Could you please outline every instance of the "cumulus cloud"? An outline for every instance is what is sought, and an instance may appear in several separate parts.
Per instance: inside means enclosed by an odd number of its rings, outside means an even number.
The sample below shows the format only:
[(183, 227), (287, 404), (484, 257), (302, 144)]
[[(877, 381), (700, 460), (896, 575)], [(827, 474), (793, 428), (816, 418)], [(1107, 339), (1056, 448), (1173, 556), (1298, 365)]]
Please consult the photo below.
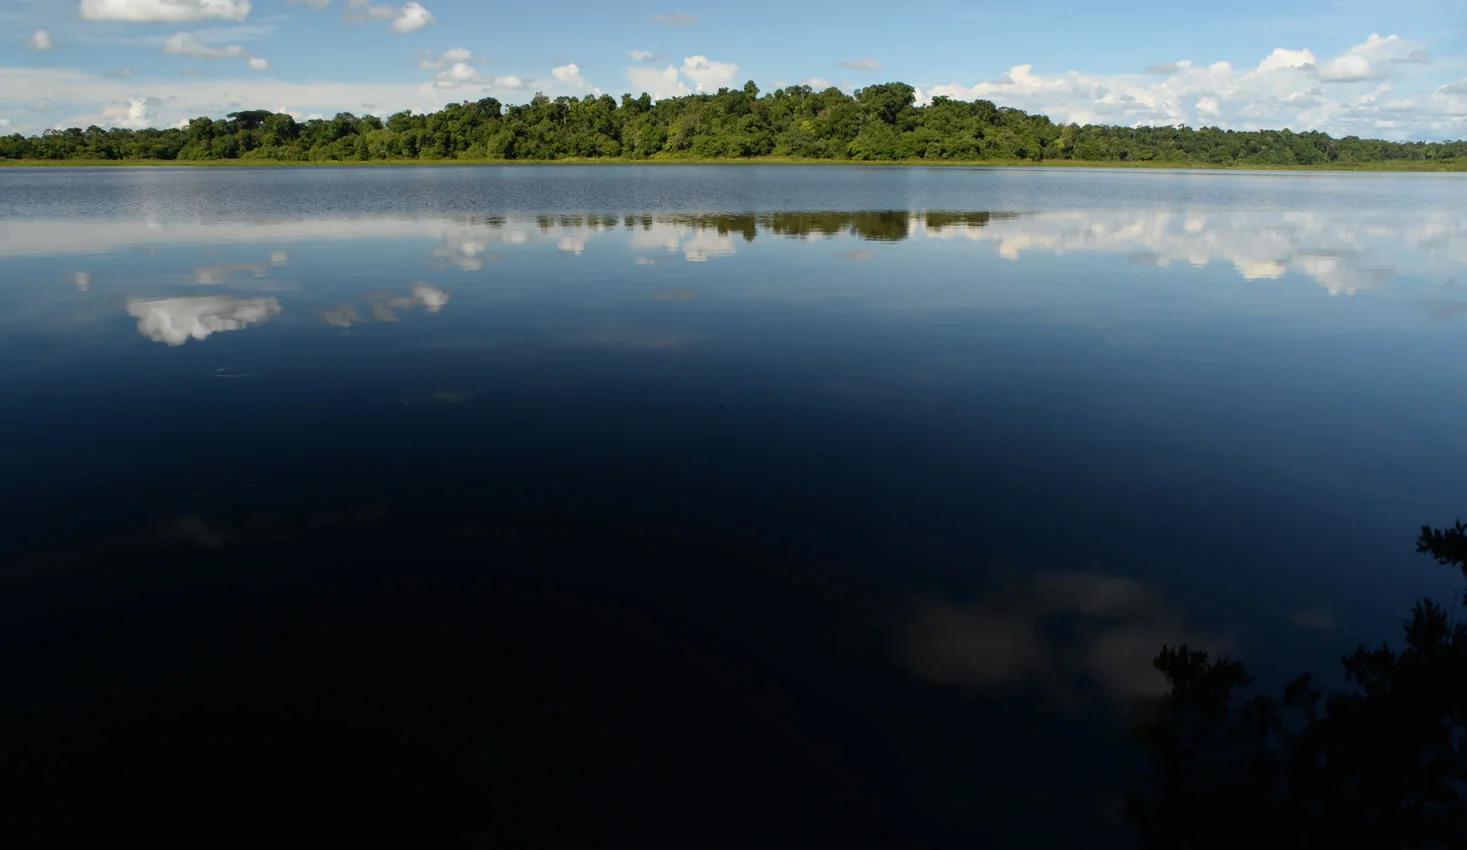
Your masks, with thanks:
[(251, 70), (260, 71), (268, 70), (269, 66), (268, 60), (260, 57), (252, 57), (248, 59), (248, 65)]
[(348, 13), (347, 19), (359, 22), (366, 21), (391, 20), (390, 26), (393, 31), (401, 33), (411, 32), (436, 23), (436, 19), (422, 4), (411, 0), (400, 7), (384, 4), (371, 4), (369, 0), (349, 0), (349, 6), (353, 11)]
[(447, 69), (435, 74), (435, 84), (442, 87), (454, 87), (467, 84), (481, 83), (482, 79), (476, 69), (466, 62), (454, 62)]
[(854, 60), (844, 61), (836, 63), (840, 67), (859, 71), (870, 72), (879, 71), (881, 67), (880, 63), (873, 59), (868, 57), (862, 57)]
[(658, 100), (690, 94), (688, 86), (681, 81), (678, 70), (675, 66), (669, 65), (661, 69), (649, 67), (633, 67), (628, 69), (628, 76), (632, 91), (649, 94), (654, 100)]
[(476, 57), (468, 48), (453, 48), (436, 55), (428, 51), (420, 62), (419, 67), (426, 70), (437, 69), (455, 63), (479, 63), (489, 61), (484, 57)]
[(401, 9), (391, 25), (392, 30), (403, 33), (414, 31), (435, 23), (435, 19), (427, 9), (417, 2), (408, 2)]
[(692, 24), (697, 20), (696, 16), (684, 13), (679, 10), (669, 14), (665, 13), (658, 13), (650, 16), (650, 21), (653, 23), (671, 26), (680, 26)]
[(1353, 54), (1347, 54), (1320, 64), (1318, 68), (1318, 75), (1321, 80), (1327, 82), (1356, 82), (1378, 78), (1380, 74), (1372, 66), (1369, 60), (1362, 56)]
[[(1309, 49), (1276, 48), (1252, 67), (1236, 68), (1225, 60), (1208, 65), (1179, 61), (1150, 66), (1145, 74), (1038, 73), (1030, 64), (1017, 65), (997, 80), (965, 85), (954, 83), (934, 87), (927, 94), (964, 100), (981, 99), (1048, 115), (1061, 123), (1137, 125), (1210, 125), (1239, 130), (1287, 128), (1390, 138), (1426, 137), (1457, 138), (1467, 131), (1467, 113), (1450, 97), (1456, 92), (1437, 90), (1404, 97), (1395, 92), (1430, 58), (1419, 44), (1394, 36), (1373, 35), (1335, 57), (1322, 60)], [(1370, 84), (1388, 81), (1393, 86), (1390, 95), (1360, 101)]]
[(245, 298), (233, 296), (204, 296), (148, 299), (131, 297), (126, 303), (127, 312), (138, 320), (137, 330), (147, 338), (173, 346), (181, 345), (191, 339), (202, 340), (215, 333), (237, 330), (269, 320), (281, 314), (281, 306), (275, 297)]
[(30, 47), (35, 50), (41, 51), (53, 49), (54, 43), (52, 38), (46, 29), (38, 29), (29, 37), (28, 42)]
[(1315, 55), (1308, 49), (1296, 50), (1281, 48), (1276, 48), (1258, 65), (1258, 72), (1263, 73), (1277, 70), (1312, 67), (1316, 61)]
[(710, 60), (704, 55), (686, 57), (680, 70), (682, 74), (693, 81), (698, 92), (715, 91), (721, 87), (729, 86), (734, 80), (740, 68), (735, 64)]
[(1372, 33), (1365, 41), (1346, 50), (1347, 55), (1361, 56), (1371, 62), (1383, 62), (1399, 64), (1430, 64), (1432, 60), (1430, 54), (1423, 44), (1401, 38), (1394, 34), (1382, 38), (1376, 33)]
[(600, 90), (593, 89), (581, 74), (579, 67), (574, 62), (565, 65), (554, 67), (551, 72), (555, 79), (568, 86), (575, 89), (591, 89), (595, 92)]
[(652, 51), (644, 50), (631, 50), (630, 53), (631, 58), (636, 61), (648, 61), (653, 59), (654, 55)]
[(213, 19), (239, 21), (245, 19), (251, 9), (250, 0), (80, 0), (80, 13), (84, 19), (99, 21), (190, 23)]
[(526, 81), (515, 75), (487, 76), (480, 73), (477, 69), (467, 62), (455, 62), (447, 68), (435, 74), (433, 86), (440, 89), (448, 89), (469, 86), (514, 90), (522, 89), (527, 87)]
[(151, 97), (130, 98), (126, 105), (110, 106), (103, 110), (101, 123), (105, 126), (118, 127), (136, 130), (156, 126), (154, 111), (164, 101)]

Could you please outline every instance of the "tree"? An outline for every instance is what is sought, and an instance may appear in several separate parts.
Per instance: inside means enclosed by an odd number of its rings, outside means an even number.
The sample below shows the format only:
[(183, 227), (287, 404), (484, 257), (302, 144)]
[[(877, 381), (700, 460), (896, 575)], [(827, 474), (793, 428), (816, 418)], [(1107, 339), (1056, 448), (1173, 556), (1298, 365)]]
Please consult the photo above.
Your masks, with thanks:
[(848, 94), (832, 86), (816, 93), (809, 86), (793, 85), (765, 94), (750, 80), (740, 87), (653, 101), (648, 93), (550, 98), (539, 92), (528, 104), (506, 106), (492, 97), (449, 104), (435, 113), (398, 112), (386, 118), (345, 112), (299, 122), (290, 115), (260, 110), (236, 111), (221, 119), (200, 116), (179, 129), (74, 128), (0, 140), (0, 158), (51, 159), (89, 158), (334, 160), (487, 158), (548, 160), (570, 157), (645, 159), (651, 157), (743, 158), (770, 155), (820, 159), (968, 161), (1059, 158), (1082, 161), (1142, 160), (1182, 165), (1286, 165), (1424, 162), (1448, 168), (1467, 160), (1467, 142), (1399, 143), (1287, 131), (1236, 132), (1218, 128), (1074, 126), (984, 100), (965, 102), (942, 96), (917, 107), (913, 87), (895, 82), (869, 86)]
[[(1239, 701), (1235, 692), (1250, 683), (1241, 664), (1185, 647), (1164, 647), (1154, 663), (1171, 685), (1153, 720), (1137, 728), (1137, 739), (1149, 755), (1151, 782), (1131, 797), (1126, 812), (1150, 848), (1234, 848), (1258, 842), (1263, 835), (1281, 846), (1311, 847), (1438, 848), (1467, 846), (1467, 655), (1467, 624), (1442, 605), (1421, 599), (1406, 624), (1404, 649), (1360, 647), (1341, 661), (1351, 689), (1324, 699), (1307, 674), (1291, 681), (1278, 701), (1262, 695)], [(1467, 528), (1460, 522), (1445, 531), (1423, 527), (1417, 549), (1467, 574)]]

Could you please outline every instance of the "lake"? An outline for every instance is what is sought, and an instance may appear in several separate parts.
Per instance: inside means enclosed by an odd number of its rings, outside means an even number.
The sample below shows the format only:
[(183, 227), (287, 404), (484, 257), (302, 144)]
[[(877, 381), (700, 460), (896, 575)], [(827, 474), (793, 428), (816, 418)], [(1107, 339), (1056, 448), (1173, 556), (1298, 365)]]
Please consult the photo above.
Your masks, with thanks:
[(1336, 682), (1342, 652), (1391, 640), (1415, 598), (1455, 594), (1452, 574), (1413, 551), (1417, 530), (1467, 513), (1467, 177), (1456, 175), (668, 165), (336, 168), (0, 169), (0, 552), (6, 681), (0, 739), (11, 828), (63, 841), (96, 828), (206, 844), (292, 835), (426, 847), (558, 842), (742, 847), (759, 840), (838, 846), (1128, 846), (1121, 805), (1140, 768), (1126, 729), (1164, 685), (1150, 663), (1163, 644), (1181, 642), (1238, 658), (1268, 688), (1305, 669)]

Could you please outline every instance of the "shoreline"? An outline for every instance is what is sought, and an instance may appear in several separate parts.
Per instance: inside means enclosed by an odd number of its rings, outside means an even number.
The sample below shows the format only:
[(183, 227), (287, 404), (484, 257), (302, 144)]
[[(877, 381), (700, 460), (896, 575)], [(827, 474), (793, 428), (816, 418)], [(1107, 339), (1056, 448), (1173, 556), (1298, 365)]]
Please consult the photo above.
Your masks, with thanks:
[(461, 159), (427, 159), (312, 161), (288, 161), (256, 159), (197, 160), (76, 160), (0, 159), (0, 168), (62, 168), (245, 167), (481, 166), (606, 165), (793, 165), (962, 168), (1049, 168), (1157, 170), (1228, 172), (1261, 171), (1409, 173), (1430, 173), (1443, 174), (1467, 172), (1467, 161), (1435, 162), (1410, 161), (1357, 164), (1286, 165), (1252, 164), (1215, 165), (1140, 161), (1015, 160), (942, 161), (926, 160), (870, 161), (792, 158), (786, 157), (716, 158), (654, 158), (638, 160), (605, 157), (544, 160)]

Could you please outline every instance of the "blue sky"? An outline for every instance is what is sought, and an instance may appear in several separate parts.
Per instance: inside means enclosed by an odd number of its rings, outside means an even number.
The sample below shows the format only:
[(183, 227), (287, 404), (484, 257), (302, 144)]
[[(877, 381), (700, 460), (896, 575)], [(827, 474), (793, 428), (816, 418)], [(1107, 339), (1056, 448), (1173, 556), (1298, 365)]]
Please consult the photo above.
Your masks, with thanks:
[(1240, 0), (1226, 4), (1108, 4), (1055, 0), (1043, 4), (939, 2), (901, 5), (863, 0), (826, 5), (750, 0), (735, 4), (691, 0), (630, 6), (565, 0), (553, 7), (436, 0), (0, 0), (0, 131), (34, 133), (55, 126), (170, 126), (195, 115), (264, 107), (305, 116), (438, 108), (445, 102), (492, 96), (519, 103), (535, 94), (651, 92), (656, 98), (753, 80), (764, 89), (794, 83), (851, 88), (891, 80), (909, 82), (923, 94), (985, 99), (1081, 123), (1216, 125), (1241, 129), (1284, 126), (1366, 136), (1434, 139), (1467, 137), (1467, 4), (1452, 0)]

